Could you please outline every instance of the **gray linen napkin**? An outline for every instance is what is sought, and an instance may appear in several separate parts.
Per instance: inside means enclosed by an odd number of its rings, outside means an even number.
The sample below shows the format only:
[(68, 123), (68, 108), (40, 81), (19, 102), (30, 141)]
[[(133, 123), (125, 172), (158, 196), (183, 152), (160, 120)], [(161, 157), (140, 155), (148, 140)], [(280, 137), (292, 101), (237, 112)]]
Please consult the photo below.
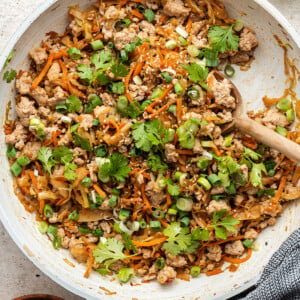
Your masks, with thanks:
[(282, 244), (278, 251), (274, 253), (264, 270), (259, 280), (255, 286), (249, 290), (230, 299), (234, 300), (240, 299), (249, 300), (300, 300), (300, 227)]

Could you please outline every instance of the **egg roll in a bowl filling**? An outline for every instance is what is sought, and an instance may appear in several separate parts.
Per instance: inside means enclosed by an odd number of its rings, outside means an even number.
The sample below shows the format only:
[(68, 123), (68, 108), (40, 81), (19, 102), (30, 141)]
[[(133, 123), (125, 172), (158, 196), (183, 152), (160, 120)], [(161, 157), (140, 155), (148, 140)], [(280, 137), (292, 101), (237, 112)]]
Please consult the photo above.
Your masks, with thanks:
[[(9, 104), (4, 127), (11, 173), (14, 178), (14, 191), (26, 210), (35, 214), (41, 234), (47, 234), (55, 250), (68, 249), (78, 263), (86, 264), (85, 278), (95, 271), (104, 276), (115, 274), (123, 284), (138, 275), (144, 283), (155, 279), (161, 284), (169, 284), (176, 278), (187, 280), (191, 277), (208, 276), (236, 270), (240, 264), (250, 259), (253, 250), (259, 250), (255, 242), (263, 228), (274, 225), (289, 201), (297, 199), (300, 195), (300, 190), (297, 186), (300, 170), (294, 161), (243, 133), (233, 126), (233, 113), (237, 104), (229, 78), (234, 78), (237, 67), (247, 72), (255, 58), (255, 49), (260, 46), (255, 32), (240, 21), (229, 17), (222, 2), (214, 0), (136, 0), (108, 1), (102, 0), (83, 11), (79, 6), (70, 7), (68, 14), (69, 22), (64, 33), (49, 32), (41, 43), (29, 51), (30, 67), (26, 70), (8, 70), (3, 77), (9, 82), (15, 80), (16, 119), (9, 120)], [(289, 73), (289, 88), (283, 97), (277, 99), (264, 97), (265, 109), (248, 112), (249, 117), (296, 142), (300, 142), (298, 131), (292, 131), (297, 111), (294, 89), (297, 73), (292, 61), (285, 55), (286, 67)], [(221, 80), (214, 75), (215, 70), (224, 72), (227, 77)], [(285, 51), (278, 49), (286, 54), (289, 46), (278, 40)]]

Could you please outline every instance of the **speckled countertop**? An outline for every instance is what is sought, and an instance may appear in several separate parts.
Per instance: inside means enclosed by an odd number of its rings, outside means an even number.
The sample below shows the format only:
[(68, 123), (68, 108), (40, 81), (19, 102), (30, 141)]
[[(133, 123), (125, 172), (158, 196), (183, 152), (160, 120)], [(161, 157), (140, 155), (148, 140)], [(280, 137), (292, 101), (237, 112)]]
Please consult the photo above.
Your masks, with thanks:
[[(0, 268), (1, 272), (0, 279), (0, 300), (8, 300), (21, 295), (30, 294), (39, 294), (41, 293), (59, 296), (67, 300), (78, 300), (83, 298), (74, 295), (58, 285), (42, 273), (31, 263), (17, 247), (8, 235), (0, 222)], [(0, 52), (5, 47), (6, 43), (25, 18), (31, 14), (38, 6), (44, 2), (43, 0), (0, 0)], [(300, 0), (270, 0), (286, 17), (295, 27), (300, 32)]]

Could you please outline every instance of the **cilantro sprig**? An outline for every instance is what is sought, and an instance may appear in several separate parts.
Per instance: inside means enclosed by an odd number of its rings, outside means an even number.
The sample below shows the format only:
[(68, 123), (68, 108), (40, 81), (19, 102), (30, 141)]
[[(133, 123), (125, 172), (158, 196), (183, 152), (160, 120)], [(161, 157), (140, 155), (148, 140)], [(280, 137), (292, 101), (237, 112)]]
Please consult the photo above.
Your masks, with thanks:
[(181, 66), (189, 72), (189, 79), (194, 82), (196, 83), (198, 82), (203, 88), (207, 90), (209, 89), (205, 81), (208, 75), (209, 70), (206, 68), (196, 63), (191, 63), (190, 65), (186, 66), (183, 65)]

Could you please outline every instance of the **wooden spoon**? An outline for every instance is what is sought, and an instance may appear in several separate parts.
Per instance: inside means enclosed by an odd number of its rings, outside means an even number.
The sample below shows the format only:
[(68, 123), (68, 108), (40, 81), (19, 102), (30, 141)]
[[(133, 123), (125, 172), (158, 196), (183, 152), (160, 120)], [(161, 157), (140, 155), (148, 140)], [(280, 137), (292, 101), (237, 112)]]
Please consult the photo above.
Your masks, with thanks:
[(223, 74), (217, 71), (213, 71), (213, 74), (217, 80), (222, 80), (226, 78), (230, 81), (233, 87), (232, 92), (232, 96), (236, 99), (237, 103), (236, 108), (233, 114), (234, 120), (232, 123), (226, 126), (227, 130), (231, 127), (235, 127), (234, 126), (244, 133), (249, 135), (266, 145), (277, 150), (281, 153), (294, 160), (300, 163), (300, 145), (288, 139), (272, 130), (249, 118), (243, 114), (242, 101), (242, 97), (236, 86)]

